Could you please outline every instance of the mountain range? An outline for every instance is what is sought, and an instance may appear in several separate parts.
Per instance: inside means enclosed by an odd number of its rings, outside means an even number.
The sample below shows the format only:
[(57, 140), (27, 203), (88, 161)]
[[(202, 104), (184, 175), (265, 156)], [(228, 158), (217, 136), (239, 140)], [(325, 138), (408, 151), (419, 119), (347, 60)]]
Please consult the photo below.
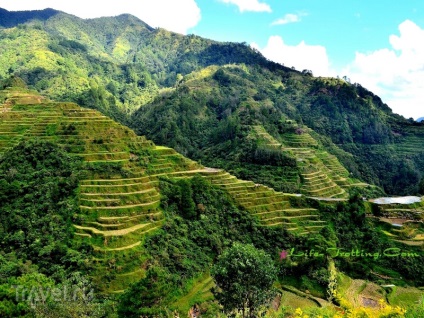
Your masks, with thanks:
[[(421, 147), (422, 130), (420, 126), (392, 113), (389, 107), (373, 94), (359, 84), (351, 84), (339, 79), (313, 77), (307, 70), (300, 72), (269, 61), (244, 43), (221, 43), (191, 35), (185, 36), (160, 29), (153, 29), (133, 16), (123, 15), (117, 17), (84, 20), (61, 12), (49, 9), (30, 13), (10, 13), (2, 10), (2, 27), (18, 26), (3, 29), (1, 39), (0, 78), (6, 79), (11, 73), (18, 76), (41, 93), (56, 100), (72, 100), (83, 106), (97, 109), (144, 134), (156, 142), (174, 147), (194, 159), (202, 159), (211, 162), (205, 153), (224, 146), (218, 139), (212, 140), (226, 125), (263, 125), (277, 141), (282, 130), (281, 123), (288, 120), (307, 127), (332, 148), (331, 152), (339, 158), (355, 178), (380, 186), (388, 193), (397, 194), (416, 193), (423, 173)], [(189, 107), (188, 117), (179, 109), (181, 105), (170, 105), (179, 95)], [(236, 165), (224, 159), (225, 153), (212, 156), (236, 173)], [(145, 120), (144, 114), (153, 112), (165, 117), (160, 121)], [(243, 120), (239, 110), (246, 110), (242, 113), (249, 117), (248, 122), (236, 123)], [(197, 125), (207, 125), (200, 135)], [(184, 128), (175, 123), (188, 122)], [(162, 125), (159, 137), (157, 125)]]
[[(424, 124), (398, 116), (376, 95), (360, 85), (337, 78), (314, 77), (311, 71), (289, 68), (268, 60), (245, 43), (223, 43), (191, 35), (186, 36), (150, 26), (130, 15), (85, 20), (56, 10), (13, 12), (0, 9), (0, 195), (2, 199), (0, 237), (0, 287), (6, 291), (0, 297), (6, 317), (28, 314), (34, 310), (15, 299), (9, 284), (29, 286), (38, 280), (44, 289), (73, 284), (94, 287), (99, 300), (89, 305), (81, 301), (71, 305), (38, 304), (35, 309), (43, 318), (46, 312), (93, 316), (150, 317), (171, 315), (170, 309), (185, 315), (196, 308), (206, 317), (217, 317), (219, 309), (210, 270), (220, 254), (234, 242), (250, 243), (274, 256), (289, 246), (298, 249), (329, 248), (383, 250), (395, 246), (411, 253), (418, 253), (422, 247), (422, 203), (380, 206), (365, 199), (386, 195), (424, 195)], [(278, 302), (299, 297), (319, 307), (326, 307), (332, 300), (326, 296), (333, 276), (337, 276), (340, 294), (349, 291), (375, 301), (383, 293), (392, 305), (410, 305), (418, 300), (423, 275), (419, 257), (415, 259), (390, 258), (369, 260), (336, 259), (336, 270), (331, 259), (321, 262), (309, 258), (278, 264)], [(387, 291), (378, 285), (395, 281), (405, 288)], [(403, 224), (402, 230), (393, 228), (394, 218)]]

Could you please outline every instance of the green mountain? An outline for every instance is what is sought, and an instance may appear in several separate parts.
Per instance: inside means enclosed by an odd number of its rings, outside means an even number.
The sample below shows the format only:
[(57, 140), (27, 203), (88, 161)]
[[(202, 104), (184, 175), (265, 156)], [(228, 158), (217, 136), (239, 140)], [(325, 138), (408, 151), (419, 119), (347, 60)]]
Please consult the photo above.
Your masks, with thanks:
[[(139, 238), (163, 225), (164, 216), (160, 208), (160, 198), (159, 183), (162, 178), (187, 179), (199, 174), (226, 191), (238, 204), (258, 218), (264, 225), (279, 226), (300, 234), (308, 234), (318, 232), (326, 223), (320, 220), (316, 210), (308, 207), (302, 208), (300, 199), (296, 201), (296, 196), (277, 192), (270, 188), (247, 181), (239, 180), (222, 170), (205, 167), (184, 157), (170, 148), (158, 146), (142, 137), (138, 137), (131, 130), (114, 122), (97, 111), (81, 108), (73, 103), (54, 103), (44, 99), (25, 90), (6, 90), (2, 93), (6, 100), (2, 108), (2, 120), (0, 124), (0, 154), (26, 140), (33, 140), (52, 142), (61, 146), (72, 156), (81, 157), (86, 161), (84, 178), (79, 180), (79, 207), (81, 211), (74, 219), (75, 235), (90, 243), (98, 254), (110, 258), (107, 253), (130, 252), (143, 242)], [(110, 282), (104, 288), (110, 292), (120, 291), (126, 288), (129, 281), (142, 277), (143, 270), (132, 272), (134, 264), (130, 268), (125, 267), (120, 270), (120, 275), (127, 279), (123, 282)], [(107, 271), (102, 266), (101, 276)], [(106, 284), (101, 279), (98, 284)], [(125, 264), (114, 264), (119, 267)]]
[[(96, 107), (122, 120), (129, 113), (151, 100), (161, 88), (171, 87), (175, 84), (178, 74), (184, 75), (208, 65), (216, 64), (239, 63), (251, 59), (251, 64), (271, 64), (245, 45), (229, 43), (220, 43), (195, 36), (184, 36), (161, 29), (154, 29), (133, 16), (123, 15), (117, 17), (85, 20), (57, 11), (46, 10), (41, 12), (29, 12), (23, 14), (2, 12), (2, 25), (9, 27), (2, 30), (2, 42), (0, 78), (6, 78), (11, 74), (15, 74), (42, 93), (59, 100), (72, 100), (88, 107)], [(25, 19), (19, 16), (24, 15)]]
[[(381, 297), (392, 307), (379, 309), (392, 312), (397, 304), (407, 309), (408, 318), (421, 316), (416, 306), (422, 294), (423, 202), (381, 205), (362, 198), (380, 196), (384, 192), (398, 195), (424, 193), (423, 125), (392, 113), (380, 98), (361, 86), (338, 79), (313, 77), (309, 70), (301, 72), (273, 63), (243, 43), (221, 43), (192, 35), (186, 36), (151, 27), (131, 15), (85, 20), (54, 10), (11, 12), (0, 9), (0, 239), (0, 316), (9, 317), (172, 317), (198, 311), (204, 317), (223, 317), (213, 275), (218, 258), (235, 243), (251, 244), (271, 257), (276, 274), (274, 305), (262, 308), (271, 317), (289, 307), (287, 314), (293, 316), (298, 306), (314, 315), (334, 316), (339, 309), (358, 311), (364, 302), (376, 305)], [(93, 288), (94, 298), (60, 302), (43, 300), (45, 290), (62, 289), (66, 286)], [(384, 251), (394, 250), (405, 254), (385, 257)], [(12, 286), (21, 286), (20, 299)], [(317, 252), (327, 257), (316, 258)], [(328, 254), (332, 250), (343, 255)]]
[[(6, 80), (10, 75), (16, 75), (42, 94), (56, 100), (74, 101), (83, 106), (97, 109), (144, 134), (156, 142), (173, 147), (192, 158), (202, 160), (230, 170), (241, 178), (251, 177), (250, 169), (234, 155), (229, 159), (228, 142), (235, 143), (246, 138), (255, 126), (261, 126), (279, 143), (284, 144), (285, 121), (292, 122), (301, 129), (310, 131), (317, 143), (339, 160), (358, 181), (349, 182), (375, 184), (391, 194), (417, 194), (423, 171), (423, 156), (420, 145), (423, 137), (423, 126), (396, 115), (376, 96), (358, 84), (353, 85), (342, 80), (312, 77), (309, 71), (299, 72), (269, 61), (245, 44), (216, 42), (192, 35), (184, 36), (161, 29), (154, 29), (131, 15), (122, 15), (117, 17), (84, 20), (61, 12), (48, 9), (43, 11), (17, 13), (1, 10), (3, 28), (0, 32), (0, 79)], [(264, 166), (262, 159), (261, 166), (266, 170), (255, 179), (284, 191), (302, 192), (302, 167), (297, 167), (297, 172), (282, 167), (277, 173), (273, 167)], [(235, 151), (250, 163), (251, 148)], [(285, 180), (291, 178), (293, 183), (267, 177), (276, 173)], [(161, 120), (152, 121), (150, 114), (162, 113)], [(181, 109), (181, 102), (189, 108), (188, 118)], [(204, 134), (199, 134), (198, 127), (208, 126)], [(243, 135), (235, 138), (234, 129)]]
[[(211, 165), (226, 168), (241, 177), (248, 177), (285, 191), (310, 193), (304, 181), (305, 173), (324, 172), (322, 165), (334, 170), (323, 174), (339, 186), (362, 185), (359, 181), (339, 179), (348, 176), (381, 186), (389, 193), (404, 194), (418, 193), (418, 184), (422, 175), (423, 153), (420, 146), (423, 140), (423, 125), (409, 122), (395, 114), (376, 96), (359, 85), (353, 85), (337, 79), (316, 78), (296, 72), (276, 71), (245, 65), (230, 65), (222, 67), (210, 67), (187, 76), (171, 91), (164, 93), (152, 102), (136, 111), (130, 125), (156, 142), (170, 146), (191, 157)], [(281, 152), (282, 159), (273, 159), (260, 152)], [(328, 157), (329, 153), (336, 156), (334, 168)], [(350, 174), (338, 167), (337, 159), (347, 168)], [(341, 191), (337, 190), (321, 196), (331, 196)]]

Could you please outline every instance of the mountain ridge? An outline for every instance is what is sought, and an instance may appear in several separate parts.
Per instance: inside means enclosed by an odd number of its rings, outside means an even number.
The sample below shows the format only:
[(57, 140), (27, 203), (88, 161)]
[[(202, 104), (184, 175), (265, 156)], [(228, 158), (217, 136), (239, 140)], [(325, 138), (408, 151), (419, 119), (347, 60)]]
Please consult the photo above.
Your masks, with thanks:
[(51, 8), (47, 8), (42, 10), (15, 11), (9, 11), (0, 7), (0, 27), (13, 27), (19, 24), (25, 23), (31, 20), (39, 20), (43, 21), (48, 19), (55, 15), (59, 14), (62, 11), (55, 10)]
[[(305, 124), (322, 138), (328, 138), (343, 151), (334, 152), (349, 168), (356, 178), (384, 187), (388, 193), (414, 193), (418, 191), (418, 184), (423, 175), (420, 163), (422, 159), (419, 149), (411, 150), (421, 139), (420, 127), (393, 113), (381, 99), (358, 84), (354, 85), (338, 79), (312, 77), (309, 72), (300, 72), (266, 60), (260, 53), (241, 43), (222, 43), (192, 35), (184, 36), (161, 29), (151, 29), (143, 22), (131, 16), (85, 20), (61, 13), (48, 19), (40, 25), (28, 23), (3, 30), (0, 78), (4, 80), (11, 74), (19, 75), (32, 87), (56, 100), (66, 100), (97, 109), (117, 120), (136, 129), (145, 124), (136, 122), (139, 113), (147, 112), (163, 96), (178, 100), (178, 96), (173, 97), (171, 92), (184, 98), (191, 98), (182, 88), (191, 90), (187, 80), (202, 72), (209, 73), (208, 67), (219, 66), (223, 70), (215, 77), (221, 82), (217, 89), (223, 92), (223, 87), (233, 85), (246, 94), (242, 96), (250, 106), (262, 104), (263, 111), (281, 113), (286, 119), (293, 120), (300, 125)], [(239, 84), (246, 80), (240, 75), (232, 76), (223, 66), (233, 64), (243, 69), (244, 64), (254, 75), (247, 79), (254, 86), (248, 91)], [(278, 120), (269, 121), (271, 117), (267, 115), (265, 126), (275, 138)], [(226, 121), (224, 112), (232, 111), (228, 104), (217, 117), (222, 126)], [(389, 170), (388, 175), (377, 163), (382, 157)], [(240, 93), (230, 89), (234, 102), (238, 103)], [(156, 123), (152, 123), (146, 130), (154, 131)], [(181, 137), (190, 138), (194, 135), (190, 133)], [(13, 54), (20, 47), (21, 55)], [(179, 128), (175, 127), (173, 134), (178, 133)], [(354, 155), (352, 161), (346, 153)], [(169, 145), (176, 141), (166, 140)], [(405, 181), (398, 181), (406, 175)]]
[[(243, 43), (222, 43), (192, 35), (184, 36), (161, 29), (153, 29), (131, 16), (85, 20), (60, 12), (45, 21), (35, 20), (0, 30), (0, 90), (0, 131), (0, 211), (0, 243), (6, 253), (0, 253), (0, 287), (2, 294), (0, 316), (11, 317), (50, 310), (52, 316), (67, 316), (126, 317), (183, 315), (200, 310), (203, 317), (218, 317), (222, 310), (213, 292), (215, 287), (210, 269), (220, 255), (235, 242), (250, 244), (268, 253), (280, 273), (275, 285), (283, 297), (278, 301), (292, 316), (299, 305), (306, 312), (336, 311), (330, 295), (347, 294), (347, 299), (337, 297), (337, 306), (348, 302), (358, 306), (358, 298), (378, 300), (382, 296), (389, 305), (411, 306), (412, 317), (423, 290), (409, 286), (423, 286), (422, 258), (335, 258), (291, 257), (282, 261), (280, 251), (325, 251), (329, 248), (350, 251), (356, 249), (375, 252), (396, 248), (420, 257), (423, 243), (422, 211), (424, 203), (380, 206), (364, 199), (383, 195), (380, 187), (392, 194), (414, 194), (424, 190), (423, 125), (394, 114), (380, 98), (360, 85), (338, 79), (313, 77), (309, 71), (300, 72), (266, 60), (262, 55)], [(15, 285), (53, 287), (67, 285), (90, 286), (94, 288), (95, 300), (88, 302), (36, 303), (34, 308), (16, 298)], [(54, 204), (64, 183), (72, 192), (58, 210)], [(26, 175), (24, 161), (36, 166)], [(382, 284), (396, 284), (396, 290), (383, 289)], [(326, 304), (326, 309), (312, 308), (318, 304)], [(69, 236), (54, 240), (62, 232)]]

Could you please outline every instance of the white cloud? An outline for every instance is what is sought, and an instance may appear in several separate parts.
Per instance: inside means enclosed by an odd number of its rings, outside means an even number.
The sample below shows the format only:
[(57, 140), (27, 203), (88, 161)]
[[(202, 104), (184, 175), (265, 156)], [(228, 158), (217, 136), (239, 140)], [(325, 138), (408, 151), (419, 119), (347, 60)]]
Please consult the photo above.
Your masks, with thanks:
[(294, 66), (296, 69), (301, 71), (305, 69), (311, 70), (315, 76), (330, 76), (335, 74), (330, 69), (330, 64), (325, 47), (317, 45), (309, 45), (302, 41), (297, 45), (293, 46), (285, 44), (283, 40), (280, 36), (271, 36), (268, 41), (267, 45), (263, 49), (259, 48), (257, 44), (252, 43), (251, 46), (259, 50), (264, 56), (270, 60), (283, 64), (288, 67)]
[(250, 11), (257, 12), (272, 12), (272, 11), (271, 7), (267, 4), (262, 2), (259, 2), (259, 0), (220, 0), (221, 2), (229, 4), (233, 4), (237, 6), (238, 7), (240, 12)]
[(185, 34), (191, 28), (197, 25), (201, 18), (200, 8), (196, 4), (195, 0), (180, 0), (176, 1), (166, 0), (122, 0), (118, 1), (108, 0), (104, 1), (82, 0), (65, 1), (49, 0), (1, 0), (0, 7), (10, 10), (30, 10), (43, 9), (48, 7), (63, 11), (77, 16), (83, 18), (94, 18), (104, 16), (115, 16), (124, 13), (128, 13), (136, 16), (153, 27), (161, 27), (176, 32)]
[(271, 25), (282, 25), (292, 23), (300, 22), (301, 20), (301, 16), (306, 14), (296, 14), (288, 13), (282, 18), (278, 19), (271, 23)]
[(424, 30), (411, 21), (407, 20), (399, 25), (400, 35), (391, 35), (389, 39), (391, 47), (382, 49), (368, 53), (364, 53), (356, 52), (355, 60), (343, 70), (343, 73), (349, 76), (353, 82), (357, 82), (378, 95), (396, 112), (408, 117), (418, 118), (424, 115)]

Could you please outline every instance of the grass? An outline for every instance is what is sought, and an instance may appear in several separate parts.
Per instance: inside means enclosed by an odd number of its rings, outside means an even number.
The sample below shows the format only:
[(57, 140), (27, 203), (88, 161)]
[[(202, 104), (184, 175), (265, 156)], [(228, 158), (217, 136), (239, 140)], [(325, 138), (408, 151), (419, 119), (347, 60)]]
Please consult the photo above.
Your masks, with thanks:
[[(420, 211), (422, 203), (410, 205), (411, 204), (397, 204), (395, 209), (393, 205), (378, 205), (381, 214), (386, 215), (383, 217), (374, 217), (374, 222), (383, 229), (383, 233), (393, 240), (409, 246), (424, 246), (424, 227), (422, 224), (422, 215)], [(403, 225), (401, 227), (393, 226), (393, 224)]]
[[(117, 260), (122, 271), (111, 282), (107, 268), (93, 269), (96, 274), (94, 278), (101, 290), (112, 292), (116, 289), (121, 290), (140, 277), (134, 270), (140, 266), (139, 250), (144, 237), (162, 225), (164, 217), (159, 209), (159, 194), (147, 175), (129, 178), (121, 173), (126, 169), (143, 173), (136, 162), (130, 162), (133, 157), (130, 151), (138, 147), (154, 149), (154, 145), (143, 137), (139, 137), (131, 130), (115, 122), (96, 111), (82, 108), (73, 103), (53, 103), (45, 102), (41, 104), (38, 98), (32, 98), (31, 92), (8, 92), (13, 100), (12, 105), (7, 112), (2, 112), (2, 120), (0, 124), (0, 132), (8, 139), (1, 139), (0, 147), (5, 148), (17, 144), (19, 140), (37, 138), (56, 142), (75, 155), (92, 164), (93, 169), (98, 164), (98, 171), (87, 170), (87, 179), (82, 181), (80, 186), (81, 224), (75, 224), (76, 232), (75, 240), (84, 240), (92, 244), (96, 254), (100, 256), (99, 262), (105, 264), (118, 255), (125, 256), (125, 260)], [(113, 162), (121, 162), (122, 171), (114, 170)], [(111, 166), (111, 173), (106, 172), (107, 166)], [(174, 150), (165, 150), (169, 153)], [(163, 152), (164, 148), (159, 148)]]
[(352, 279), (342, 273), (338, 273), (337, 283), (338, 283), (337, 289), (340, 294), (354, 307), (361, 307), (366, 306), (371, 307), (378, 306), (378, 300), (386, 298), (386, 291), (380, 286), (374, 283), (367, 281), (359, 279)]
[(288, 306), (292, 308), (293, 309), (299, 308), (303, 308), (318, 307), (318, 305), (313, 301), (304, 297), (295, 294), (288, 291), (282, 291), (282, 295), (281, 302), (280, 306)]
[(319, 144), (309, 133), (310, 129), (304, 128), (298, 133), (284, 133), (279, 141), (269, 134), (263, 126), (257, 125), (252, 127), (251, 136), (257, 139), (257, 143), (263, 147), (267, 147), (271, 149), (279, 149), (290, 154), (295, 157), (301, 169), (301, 174), (302, 184), (300, 191), (304, 194), (312, 197), (329, 198), (347, 198), (347, 193), (345, 190), (355, 181), (349, 178), (349, 173), (341, 164), (336, 157), (323, 150), (319, 150)]
[(202, 276), (189, 283), (188, 291), (178, 298), (178, 300), (169, 307), (177, 309), (181, 312), (187, 313), (194, 305), (204, 303), (202, 302), (210, 301), (214, 299), (214, 297), (210, 289), (215, 286), (211, 276), (207, 273), (204, 273)]
[(422, 290), (415, 288), (409, 287), (407, 288), (396, 286), (395, 287), (389, 288), (389, 292), (387, 296), (387, 301), (388, 299), (389, 304), (396, 306), (400, 306), (404, 308), (410, 306), (415, 306), (419, 304), (424, 294)]

